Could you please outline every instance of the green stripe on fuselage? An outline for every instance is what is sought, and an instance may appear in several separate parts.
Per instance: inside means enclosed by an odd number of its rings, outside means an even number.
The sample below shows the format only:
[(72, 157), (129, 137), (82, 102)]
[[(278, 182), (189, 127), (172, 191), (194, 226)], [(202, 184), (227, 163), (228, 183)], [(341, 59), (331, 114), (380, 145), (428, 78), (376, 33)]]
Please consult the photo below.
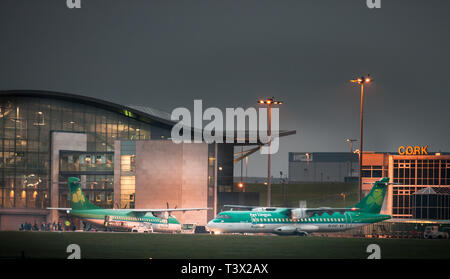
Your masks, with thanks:
[(336, 212), (330, 215), (327, 212), (320, 215), (316, 214), (310, 217), (293, 220), (286, 214), (287, 210), (285, 209), (280, 209), (273, 211), (227, 211), (219, 213), (213, 221), (215, 223), (245, 223), (268, 224), (278, 223), (283, 224), (289, 224), (302, 223), (306, 224), (317, 223), (375, 223), (392, 218), (388, 215), (385, 215), (361, 212), (357, 211), (357, 212), (349, 210), (343, 214)]

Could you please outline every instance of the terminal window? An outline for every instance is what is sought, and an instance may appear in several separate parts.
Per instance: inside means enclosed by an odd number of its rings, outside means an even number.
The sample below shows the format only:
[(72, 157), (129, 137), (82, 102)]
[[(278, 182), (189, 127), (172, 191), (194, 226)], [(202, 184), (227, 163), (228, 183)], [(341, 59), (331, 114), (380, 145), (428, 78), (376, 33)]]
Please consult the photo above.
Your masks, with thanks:
[(387, 176), (387, 169), (383, 169), (383, 166), (374, 165), (372, 166), (363, 166), (362, 169), (362, 177), (371, 178), (380, 178), (384, 176)]
[(120, 188), (121, 190), (120, 194), (121, 200), (120, 204), (121, 208), (134, 208), (135, 206), (135, 198), (134, 200), (135, 194), (135, 176), (121, 176), (121, 184)]

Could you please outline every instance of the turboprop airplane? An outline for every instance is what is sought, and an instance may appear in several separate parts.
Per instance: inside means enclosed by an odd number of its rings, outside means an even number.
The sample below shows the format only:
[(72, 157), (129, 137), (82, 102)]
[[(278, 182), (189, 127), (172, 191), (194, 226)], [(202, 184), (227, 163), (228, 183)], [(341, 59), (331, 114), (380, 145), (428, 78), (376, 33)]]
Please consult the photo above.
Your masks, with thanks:
[(179, 232), (181, 229), (181, 225), (177, 219), (171, 215), (171, 212), (178, 211), (189, 211), (208, 210), (211, 208), (193, 208), (139, 209), (104, 209), (92, 204), (87, 200), (82, 191), (79, 178), (74, 177), (69, 177), (68, 182), (71, 198), (71, 208), (54, 208), (50, 207), (46, 209), (52, 209), (64, 211), (75, 217), (78, 217), (88, 224), (92, 226), (114, 231), (133, 231), (143, 228), (148, 232)]
[(229, 206), (230, 207), (238, 207), (252, 209), (244, 211), (225, 211), (220, 213), (212, 220), (208, 223), (206, 227), (208, 231), (218, 234), (223, 233), (271, 233), (281, 235), (306, 235), (312, 232), (334, 232), (343, 231), (358, 227), (383, 221), (391, 218), (391, 216), (380, 214), (381, 209), (389, 182), (389, 178), (383, 178), (374, 183), (370, 193), (359, 202), (353, 206), (346, 208), (281, 208), (273, 207), (267, 208), (263, 207)]

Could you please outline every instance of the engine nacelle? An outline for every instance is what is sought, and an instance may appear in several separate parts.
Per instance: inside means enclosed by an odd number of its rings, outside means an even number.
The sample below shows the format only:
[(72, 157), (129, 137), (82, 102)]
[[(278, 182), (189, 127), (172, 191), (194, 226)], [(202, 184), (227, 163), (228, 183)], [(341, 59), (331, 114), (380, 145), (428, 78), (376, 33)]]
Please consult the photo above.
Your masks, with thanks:
[(281, 226), (283, 227), (279, 227), (274, 230), (274, 233), (280, 235), (293, 235), (297, 234), (297, 228), (292, 226)]
[(164, 219), (168, 219), (170, 215), (169, 212), (165, 211), (161, 212), (159, 212), (155, 214), (154, 215), (159, 218)]
[(291, 210), (291, 218), (296, 219), (306, 218), (310, 216), (307, 216), (306, 209), (304, 208), (297, 208), (299, 209), (295, 209)]

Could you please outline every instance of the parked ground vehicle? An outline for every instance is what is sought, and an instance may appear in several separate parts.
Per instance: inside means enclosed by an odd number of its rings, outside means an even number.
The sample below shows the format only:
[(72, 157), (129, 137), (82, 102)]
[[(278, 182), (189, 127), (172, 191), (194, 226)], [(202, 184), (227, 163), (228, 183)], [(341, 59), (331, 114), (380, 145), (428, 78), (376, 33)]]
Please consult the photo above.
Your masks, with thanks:
[(194, 233), (196, 228), (196, 224), (183, 224), (181, 229), (181, 233), (188, 234), (192, 234)]
[(143, 224), (136, 226), (131, 229), (131, 232), (144, 233), (152, 233), (153, 231), (153, 229), (151, 225), (150, 226), (146, 225), (141, 225)]
[(448, 233), (439, 231), (439, 227), (437, 226), (427, 226), (423, 234), (425, 239), (448, 239), (449, 237)]

